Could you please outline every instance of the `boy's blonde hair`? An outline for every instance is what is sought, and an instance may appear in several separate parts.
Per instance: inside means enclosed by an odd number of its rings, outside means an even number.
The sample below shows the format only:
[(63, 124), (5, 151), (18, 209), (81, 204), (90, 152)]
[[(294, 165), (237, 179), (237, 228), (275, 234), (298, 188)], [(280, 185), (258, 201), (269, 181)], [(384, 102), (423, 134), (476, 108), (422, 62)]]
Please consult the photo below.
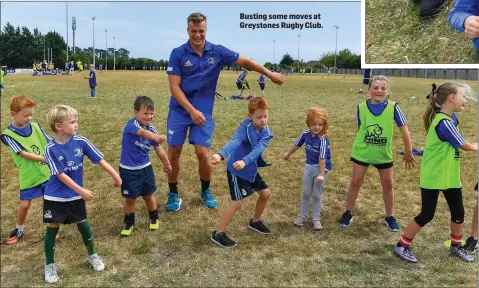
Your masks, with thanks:
[(248, 111), (251, 116), (255, 111), (260, 109), (264, 110), (268, 110), (269, 106), (267, 101), (262, 97), (257, 96), (250, 100), (248, 106)]
[(36, 104), (33, 100), (26, 96), (22, 94), (20, 94), (12, 97), (10, 104), (10, 111), (14, 112), (18, 112), (20, 111), (24, 108), (33, 108), (37, 105)]
[(57, 132), (55, 126), (56, 123), (62, 123), (66, 117), (74, 117), (76, 120), (78, 117), (78, 111), (73, 108), (67, 105), (56, 105), (50, 109), (46, 116), (46, 120), (53, 132)]
[(328, 133), (329, 124), (328, 121), (328, 115), (325, 109), (316, 107), (311, 107), (308, 111), (306, 121), (307, 126), (309, 127), (312, 123), (314, 120), (318, 119), (322, 121), (323, 123), (323, 129), (320, 133), (321, 136), (323, 136), (327, 137)]

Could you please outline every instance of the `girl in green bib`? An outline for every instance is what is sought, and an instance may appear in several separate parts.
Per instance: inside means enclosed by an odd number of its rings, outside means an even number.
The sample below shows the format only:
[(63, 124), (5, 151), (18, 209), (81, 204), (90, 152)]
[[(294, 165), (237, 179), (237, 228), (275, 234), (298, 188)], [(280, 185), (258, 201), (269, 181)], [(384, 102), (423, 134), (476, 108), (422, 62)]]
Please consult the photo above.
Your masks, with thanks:
[(411, 220), (395, 248), (395, 253), (406, 261), (414, 263), (418, 261), (409, 248), (416, 234), (429, 222), (433, 219), (440, 191), (442, 191), (449, 207), (451, 215), (451, 241), (450, 254), (470, 263), (474, 258), (461, 246), (462, 238), (462, 228), (464, 220), (464, 208), (462, 196), (462, 186), (460, 178), (460, 156), (459, 149), (466, 151), (478, 151), (478, 144), (466, 141), (459, 132), (457, 126), (459, 122), (454, 120), (453, 113), (463, 111), (467, 102), (466, 96), (471, 90), (467, 84), (458, 84), (446, 82), (440, 86), (429, 95), (429, 105), (424, 115), (424, 126), (427, 133), (425, 147), (420, 170), (420, 182), (422, 206), (420, 214)]
[(407, 125), (407, 121), (397, 103), (386, 99), (389, 95), (388, 79), (385, 76), (379, 75), (372, 78), (369, 84), (368, 92), (371, 98), (359, 104), (357, 110), (357, 123), (359, 129), (353, 144), (351, 156), (351, 160), (353, 163), (352, 180), (348, 190), (346, 205), (346, 211), (340, 219), (340, 226), (346, 227), (350, 226), (353, 219), (352, 212), (367, 170), (369, 165), (373, 165), (378, 171), (380, 179), (386, 211), (386, 216), (383, 221), (389, 229), (394, 232), (399, 231), (399, 226), (394, 216), (394, 209), (393, 204), (394, 200), (393, 189), (393, 161), (391, 144), (393, 137), (393, 127), (395, 122), (402, 134), (406, 152), (403, 159), (408, 169), (414, 167), (415, 160), (412, 154), (411, 141)]

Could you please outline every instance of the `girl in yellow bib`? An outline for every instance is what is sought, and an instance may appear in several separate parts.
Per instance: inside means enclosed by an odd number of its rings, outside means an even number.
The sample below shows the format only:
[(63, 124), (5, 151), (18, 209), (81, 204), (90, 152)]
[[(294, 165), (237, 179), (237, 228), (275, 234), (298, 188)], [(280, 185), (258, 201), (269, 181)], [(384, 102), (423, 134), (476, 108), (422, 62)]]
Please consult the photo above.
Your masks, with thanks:
[(462, 196), (462, 186), (460, 178), (460, 156), (459, 149), (466, 151), (478, 151), (478, 144), (466, 141), (459, 132), (457, 127), (458, 121), (454, 120), (454, 112), (462, 112), (467, 102), (465, 97), (470, 91), (470, 87), (464, 84), (457, 84), (446, 82), (433, 91), (429, 97), (430, 103), (424, 115), (424, 126), (427, 133), (425, 147), (420, 170), (421, 205), (421, 213), (411, 220), (395, 248), (395, 253), (406, 261), (414, 263), (418, 261), (409, 248), (416, 234), (429, 222), (433, 219), (440, 191), (442, 191), (449, 207), (451, 215), (451, 241), (450, 254), (468, 262), (473, 261), (473, 257), (461, 246), (462, 238), (462, 228), (464, 220), (464, 208)]
[(404, 160), (407, 168), (412, 168), (415, 164), (415, 160), (412, 154), (411, 141), (407, 125), (407, 121), (397, 103), (386, 99), (389, 95), (389, 81), (385, 76), (379, 75), (372, 78), (369, 84), (368, 92), (371, 98), (363, 102), (358, 105), (357, 114), (357, 122), (359, 129), (353, 144), (351, 156), (351, 160), (353, 163), (352, 180), (349, 186), (346, 204), (346, 211), (342, 216), (340, 220), (340, 226), (346, 227), (350, 226), (353, 219), (352, 212), (367, 170), (369, 165), (373, 165), (378, 171), (380, 179), (386, 211), (386, 216), (383, 221), (389, 229), (394, 232), (399, 231), (399, 226), (394, 216), (393, 173), (393, 157), (391, 145), (393, 137), (394, 121), (401, 131), (405, 147)]

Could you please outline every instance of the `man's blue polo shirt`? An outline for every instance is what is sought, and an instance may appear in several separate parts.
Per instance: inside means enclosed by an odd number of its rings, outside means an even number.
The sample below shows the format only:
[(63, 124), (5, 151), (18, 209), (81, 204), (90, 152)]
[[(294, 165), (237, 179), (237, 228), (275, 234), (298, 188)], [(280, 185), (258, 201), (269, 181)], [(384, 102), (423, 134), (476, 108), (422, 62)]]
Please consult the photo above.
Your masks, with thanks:
[[(216, 87), (220, 72), (224, 65), (230, 66), (234, 66), (239, 57), (239, 54), (220, 45), (216, 45), (206, 41), (202, 56), (200, 56), (193, 50), (189, 41), (179, 47), (172, 50), (168, 64), (167, 74), (181, 76), (181, 82), (180, 86), (189, 102), (206, 116), (212, 116)], [(188, 114), (184, 108), (179, 104), (173, 96), (171, 96), (169, 107), (181, 113)]]

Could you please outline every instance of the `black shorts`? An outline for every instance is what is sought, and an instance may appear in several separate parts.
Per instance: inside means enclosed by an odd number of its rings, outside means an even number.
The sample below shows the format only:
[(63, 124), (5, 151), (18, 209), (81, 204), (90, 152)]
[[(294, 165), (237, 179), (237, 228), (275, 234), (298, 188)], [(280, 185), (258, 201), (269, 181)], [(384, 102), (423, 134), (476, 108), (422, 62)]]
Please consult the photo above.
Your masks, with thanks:
[(95, 90), (96, 86), (90, 86), (91, 91), (92, 90)]
[(86, 211), (85, 200), (81, 199), (70, 201), (62, 202), (46, 200), (44, 198), (43, 211), (43, 223), (51, 223), (68, 224), (80, 222), (87, 219), (87, 215)]
[[(372, 164), (372, 165), (379, 170), (384, 169), (392, 168), (393, 166), (393, 162), (388, 162), (390, 163)], [(350, 161), (351, 161), (359, 165), (367, 167), (371, 164), (367, 163), (358, 160), (352, 157), (351, 157)]]
[(267, 189), (268, 187), (258, 172), (256, 175), (253, 183), (238, 177), (234, 175), (227, 169), (228, 186), (229, 185), (231, 200), (236, 201), (241, 200), (251, 195), (255, 192)]
[(241, 90), (242, 88), (242, 83), (240, 82), (236, 82), (237, 88)]
[(265, 86), (265, 83), (259, 83), (261, 90), (264, 90)]
[(122, 196), (126, 198), (135, 198), (148, 195), (154, 193), (156, 190), (155, 177), (153, 171), (152, 165), (148, 165), (148, 166), (141, 169), (133, 170), (125, 169), (121, 167), (119, 168), (120, 176), (122, 180), (121, 189)]

